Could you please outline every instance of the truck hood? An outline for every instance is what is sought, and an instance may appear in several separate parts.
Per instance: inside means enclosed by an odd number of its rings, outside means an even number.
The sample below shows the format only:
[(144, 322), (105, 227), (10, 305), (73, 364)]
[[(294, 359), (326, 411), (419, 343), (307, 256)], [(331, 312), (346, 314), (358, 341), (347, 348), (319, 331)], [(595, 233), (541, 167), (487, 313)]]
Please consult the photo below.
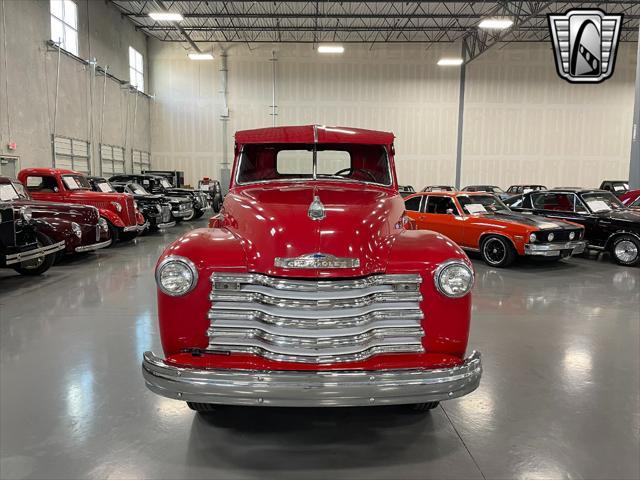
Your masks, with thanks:
[[(404, 203), (397, 193), (383, 188), (334, 182), (310, 182), (303, 184), (287, 183), (278, 188), (257, 186), (244, 188), (227, 196), (224, 208), (228, 226), (242, 241), (246, 254), (249, 270), (270, 275), (305, 276), (336, 276), (336, 270), (342, 276), (358, 276), (384, 271), (387, 259), (395, 237), (402, 230), (396, 227), (404, 211)], [(359, 266), (352, 268), (328, 269), (296, 269), (276, 267), (275, 258), (292, 258), (319, 253), (341, 258), (358, 259)], [(309, 209), (316, 196), (324, 206), (325, 216), (322, 220), (314, 220), (309, 217)]]

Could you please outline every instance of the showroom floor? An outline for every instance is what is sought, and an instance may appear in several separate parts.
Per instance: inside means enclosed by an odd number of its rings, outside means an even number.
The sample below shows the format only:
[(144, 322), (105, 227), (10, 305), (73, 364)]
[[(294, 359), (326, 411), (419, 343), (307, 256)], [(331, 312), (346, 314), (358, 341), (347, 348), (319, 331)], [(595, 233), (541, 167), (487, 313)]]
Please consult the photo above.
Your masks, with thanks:
[(226, 408), (209, 417), (198, 417), (181, 402), (160, 398), (145, 389), (140, 370), (141, 353), (149, 349), (161, 352), (155, 318), (154, 264), (164, 245), (194, 224), (137, 240), (138, 245), (122, 245), (62, 264), (40, 279), (21, 278), (9, 270), (0, 272), (0, 478), (9, 478), (310, 478), (607, 478), (640, 478), (639, 436), (640, 428), (639, 369), (640, 361), (640, 268), (621, 268), (604, 260), (574, 259), (550, 266), (520, 262), (509, 270), (492, 270), (476, 259), (477, 281), (470, 347), (482, 351), (485, 371), (479, 390), (465, 398), (447, 402), (428, 415), (411, 413), (400, 407), (324, 410)]

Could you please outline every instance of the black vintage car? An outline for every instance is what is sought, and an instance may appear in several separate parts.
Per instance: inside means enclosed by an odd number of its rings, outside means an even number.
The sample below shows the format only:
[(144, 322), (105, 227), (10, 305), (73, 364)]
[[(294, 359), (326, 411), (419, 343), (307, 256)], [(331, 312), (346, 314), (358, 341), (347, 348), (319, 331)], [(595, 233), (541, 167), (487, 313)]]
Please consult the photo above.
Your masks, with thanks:
[(219, 181), (208, 178), (204, 178), (198, 182), (198, 190), (205, 192), (208, 195), (209, 203), (215, 213), (218, 213), (221, 209), (224, 198), (223, 199), (222, 189)]
[(602, 190), (606, 190), (611, 192), (618, 197), (626, 193), (629, 189), (629, 182), (626, 180), (604, 180), (601, 184), (599, 188)]
[(640, 264), (640, 212), (626, 208), (611, 192), (600, 190), (564, 190), (537, 191), (514, 197), (505, 202), (515, 211), (528, 212), (549, 217), (572, 221), (585, 226), (585, 238), (588, 242), (588, 249), (610, 252), (616, 262), (622, 265), (633, 266)]
[(534, 191), (547, 190), (547, 186), (536, 184), (522, 184), (520, 185), (511, 185), (506, 191), (507, 194), (512, 195), (517, 195), (527, 193)]
[(65, 241), (55, 242), (38, 229), (38, 224), (43, 220), (33, 220), (29, 207), (14, 208), (11, 204), (0, 201), (0, 267), (12, 268), (19, 273), (25, 275), (40, 275), (49, 269), (55, 261), (56, 252), (65, 249)]
[(119, 192), (132, 194), (137, 201), (153, 200), (160, 201), (168, 207), (170, 213), (169, 217), (170, 223), (176, 223), (181, 222), (183, 218), (187, 218), (192, 217), (193, 213), (192, 201), (188, 198), (182, 197), (175, 197), (158, 194), (153, 194), (149, 192), (142, 186), (134, 182), (112, 182), (114, 189)]
[(193, 214), (182, 219), (187, 220), (200, 218), (208, 207), (208, 198), (205, 192), (184, 188), (175, 188), (166, 177), (158, 175), (144, 174), (125, 174), (111, 177), (108, 181), (118, 183), (126, 183), (133, 182), (138, 184), (145, 188), (148, 192), (155, 194), (160, 194), (168, 196), (186, 198), (192, 201)]
[(144, 217), (149, 226), (149, 231), (157, 231), (157, 230), (171, 227), (175, 225), (175, 221), (172, 217), (171, 210), (171, 206), (165, 199), (163, 195), (154, 195), (150, 194), (140, 187), (142, 192), (137, 193), (123, 185), (119, 186), (111, 183), (103, 177), (97, 177), (88, 177), (91, 186), (94, 191), (109, 193), (127, 193), (133, 195), (137, 208)]

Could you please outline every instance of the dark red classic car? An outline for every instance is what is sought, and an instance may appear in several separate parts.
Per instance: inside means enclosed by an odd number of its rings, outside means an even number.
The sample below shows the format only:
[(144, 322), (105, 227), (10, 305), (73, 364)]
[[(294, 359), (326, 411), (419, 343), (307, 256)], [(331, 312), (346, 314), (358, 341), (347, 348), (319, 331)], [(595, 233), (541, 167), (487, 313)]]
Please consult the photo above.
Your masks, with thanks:
[(141, 214), (136, 210), (133, 197), (128, 194), (93, 192), (85, 174), (69, 170), (48, 168), (30, 168), (21, 170), (18, 175), (18, 179), (23, 183), (33, 199), (47, 201), (89, 205), (97, 208), (101, 217), (106, 221), (113, 242), (120, 240), (129, 240), (135, 237), (147, 227)]
[(220, 213), (211, 219), (210, 227), (193, 230), (176, 240), (162, 253), (156, 268), (159, 319), (164, 358), (146, 351), (142, 367), (147, 387), (162, 396), (185, 401), (195, 411), (208, 411), (216, 404), (280, 406), (348, 406), (408, 404), (421, 411), (436, 407), (439, 401), (466, 395), (478, 387), (482, 370), (479, 352), (466, 357), (474, 273), (469, 259), (459, 247), (442, 235), (429, 231), (412, 230), (396, 180), (392, 133), (349, 128), (309, 125), (242, 131), (236, 134), (235, 159), (230, 189)]
[(82, 205), (56, 203), (34, 200), (30, 196), (28, 192), (21, 183), (6, 177), (0, 177), (0, 189), (2, 189), (2, 201), (10, 202), (15, 208), (29, 207), (33, 218), (42, 219), (47, 222), (39, 229), (56, 242), (65, 240), (65, 253), (73, 253), (91, 251), (106, 247), (111, 244), (110, 234), (106, 221), (100, 218), (98, 210), (94, 207)]

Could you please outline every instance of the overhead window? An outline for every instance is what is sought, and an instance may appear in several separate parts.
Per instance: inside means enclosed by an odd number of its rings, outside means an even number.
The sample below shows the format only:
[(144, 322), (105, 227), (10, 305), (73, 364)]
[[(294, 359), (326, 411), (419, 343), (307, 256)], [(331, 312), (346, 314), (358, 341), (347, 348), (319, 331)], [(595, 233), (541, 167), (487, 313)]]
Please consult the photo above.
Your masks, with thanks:
[(51, 38), (55, 43), (59, 44), (61, 48), (77, 56), (78, 56), (78, 29), (77, 6), (73, 0), (50, 0), (51, 26)]
[(88, 141), (58, 136), (54, 138), (54, 167), (69, 169), (85, 173), (90, 173), (90, 163), (89, 159), (90, 145)]
[(141, 53), (140, 53), (132, 47), (129, 47), (129, 54), (130, 76), (130, 82), (138, 91), (144, 92), (144, 66), (143, 57)]
[(133, 149), (132, 153), (133, 159), (133, 173), (138, 174), (151, 169), (150, 154), (147, 152)]
[(125, 169), (124, 148), (118, 146), (103, 144), (101, 144), (100, 152), (101, 154), (102, 175), (108, 175), (121, 174), (125, 173)]

